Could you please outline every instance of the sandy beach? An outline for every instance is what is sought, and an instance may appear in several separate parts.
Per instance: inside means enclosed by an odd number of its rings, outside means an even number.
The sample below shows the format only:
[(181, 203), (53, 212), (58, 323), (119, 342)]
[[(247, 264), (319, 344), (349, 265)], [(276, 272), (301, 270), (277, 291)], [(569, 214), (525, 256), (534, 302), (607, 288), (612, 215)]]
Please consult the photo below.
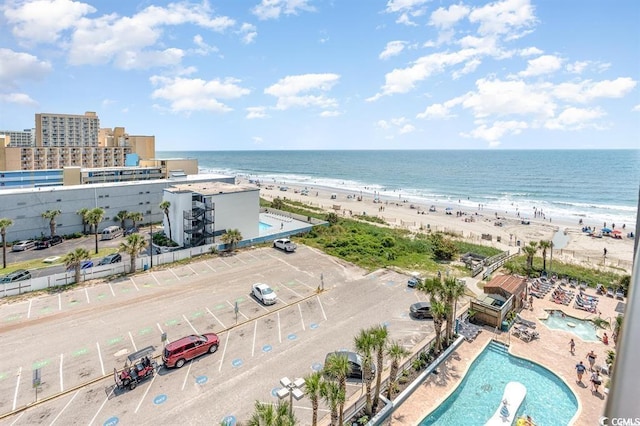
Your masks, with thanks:
[[(497, 211), (486, 209), (481, 205), (473, 210), (452, 203), (424, 205), (413, 202), (398, 194), (398, 198), (384, 197), (368, 191), (355, 192), (317, 186), (302, 186), (283, 182), (275, 183), (261, 183), (261, 196), (268, 200), (280, 197), (305, 203), (345, 217), (356, 215), (377, 216), (384, 219), (390, 226), (408, 229), (413, 231), (426, 230), (453, 232), (470, 241), (496, 247), (513, 253), (531, 241), (551, 240), (554, 244), (553, 259), (595, 268), (613, 268), (617, 272), (631, 273), (634, 240), (626, 236), (628, 232), (635, 229), (635, 224), (628, 224), (622, 232), (623, 239), (615, 239), (607, 236), (595, 238), (582, 231), (582, 225), (558, 218), (543, 218), (542, 215), (531, 217), (516, 211)], [(594, 222), (585, 217), (582, 223), (600, 229)], [(307, 189), (307, 195), (303, 195), (303, 189)], [(280, 190), (283, 185), (287, 191)]]

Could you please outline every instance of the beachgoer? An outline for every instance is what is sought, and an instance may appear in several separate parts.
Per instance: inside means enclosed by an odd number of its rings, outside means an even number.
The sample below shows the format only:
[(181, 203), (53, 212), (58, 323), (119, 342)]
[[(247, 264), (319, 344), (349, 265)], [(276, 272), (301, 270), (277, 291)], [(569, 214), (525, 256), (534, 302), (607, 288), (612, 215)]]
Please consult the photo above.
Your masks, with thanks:
[(582, 379), (583, 375), (586, 370), (586, 368), (581, 360), (576, 366), (577, 376), (577, 381), (578, 383), (582, 383)]
[(604, 254), (605, 257), (607, 254), (607, 249), (606, 246), (603, 250)]
[(608, 337), (606, 333), (604, 333), (602, 338), (602, 342), (606, 345), (608, 345)]
[(570, 341), (569, 346), (570, 344), (570, 352), (573, 356), (575, 353), (575, 343), (573, 337)]
[(530, 310), (533, 310), (533, 297), (534, 296), (530, 295), (529, 300), (529, 306)]
[(590, 367), (590, 371), (593, 371), (593, 369), (597, 355), (595, 354), (593, 350), (591, 350), (587, 355), (586, 357), (589, 363)]
[(282, 230), (283, 228), (283, 224), (281, 221), (281, 225), (280, 229)]
[(598, 393), (598, 389), (602, 382), (601, 378), (598, 373), (599, 372), (593, 372), (590, 379), (592, 386), (592, 390), (597, 393)]
[(502, 404), (503, 404), (500, 410), (500, 415), (505, 418), (508, 418), (510, 415), (508, 407), (508, 403), (507, 399), (503, 399)]

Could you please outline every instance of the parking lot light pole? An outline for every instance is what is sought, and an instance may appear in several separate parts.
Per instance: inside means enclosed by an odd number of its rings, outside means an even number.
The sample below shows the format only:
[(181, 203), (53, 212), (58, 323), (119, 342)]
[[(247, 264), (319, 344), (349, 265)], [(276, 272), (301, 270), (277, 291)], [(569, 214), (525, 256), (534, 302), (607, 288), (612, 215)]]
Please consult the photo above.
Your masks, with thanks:
[(280, 383), (283, 387), (277, 391), (277, 395), (280, 400), (288, 396), (289, 396), (289, 416), (291, 417), (293, 414), (293, 398), (300, 400), (304, 396), (304, 392), (300, 389), (304, 386), (304, 379), (300, 378), (295, 379), (293, 382), (287, 377), (280, 378)]

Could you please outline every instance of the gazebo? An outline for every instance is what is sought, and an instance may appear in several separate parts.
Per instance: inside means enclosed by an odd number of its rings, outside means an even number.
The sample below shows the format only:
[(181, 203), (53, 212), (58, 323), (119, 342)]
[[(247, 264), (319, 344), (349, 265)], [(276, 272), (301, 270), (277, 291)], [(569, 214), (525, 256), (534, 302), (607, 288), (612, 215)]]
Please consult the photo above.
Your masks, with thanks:
[(527, 280), (523, 277), (512, 275), (499, 275), (490, 280), (484, 287), (484, 295), (478, 297), (470, 302), (470, 309), (475, 312), (474, 320), (495, 327), (500, 327), (505, 318), (510, 311), (521, 308), (526, 300)]

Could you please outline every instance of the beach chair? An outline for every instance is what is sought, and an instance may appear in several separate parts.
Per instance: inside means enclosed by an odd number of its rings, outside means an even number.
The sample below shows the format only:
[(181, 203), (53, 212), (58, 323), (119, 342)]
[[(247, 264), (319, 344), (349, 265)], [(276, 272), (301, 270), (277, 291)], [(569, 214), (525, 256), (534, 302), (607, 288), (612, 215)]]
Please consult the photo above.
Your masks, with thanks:
[(579, 286), (580, 290), (582, 291), (586, 291), (587, 289), (587, 283), (585, 282), (581, 282)]
[(576, 281), (572, 279), (572, 280), (569, 281), (569, 286), (572, 288), (577, 288), (577, 281)]
[(536, 326), (535, 322), (527, 320), (523, 318), (518, 314), (516, 314), (516, 323), (524, 325), (535, 330)]
[(595, 313), (596, 311), (595, 307), (593, 306), (587, 306), (579, 303), (577, 299), (576, 300), (574, 304), (574, 308), (581, 310), (583, 310), (591, 313)]
[(616, 291), (615, 295), (617, 299), (624, 299), (624, 292), (622, 288), (618, 288)]
[(612, 297), (612, 299), (615, 295), (614, 290), (612, 287), (608, 287), (607, 290), (606, 296), (608, 297)]

